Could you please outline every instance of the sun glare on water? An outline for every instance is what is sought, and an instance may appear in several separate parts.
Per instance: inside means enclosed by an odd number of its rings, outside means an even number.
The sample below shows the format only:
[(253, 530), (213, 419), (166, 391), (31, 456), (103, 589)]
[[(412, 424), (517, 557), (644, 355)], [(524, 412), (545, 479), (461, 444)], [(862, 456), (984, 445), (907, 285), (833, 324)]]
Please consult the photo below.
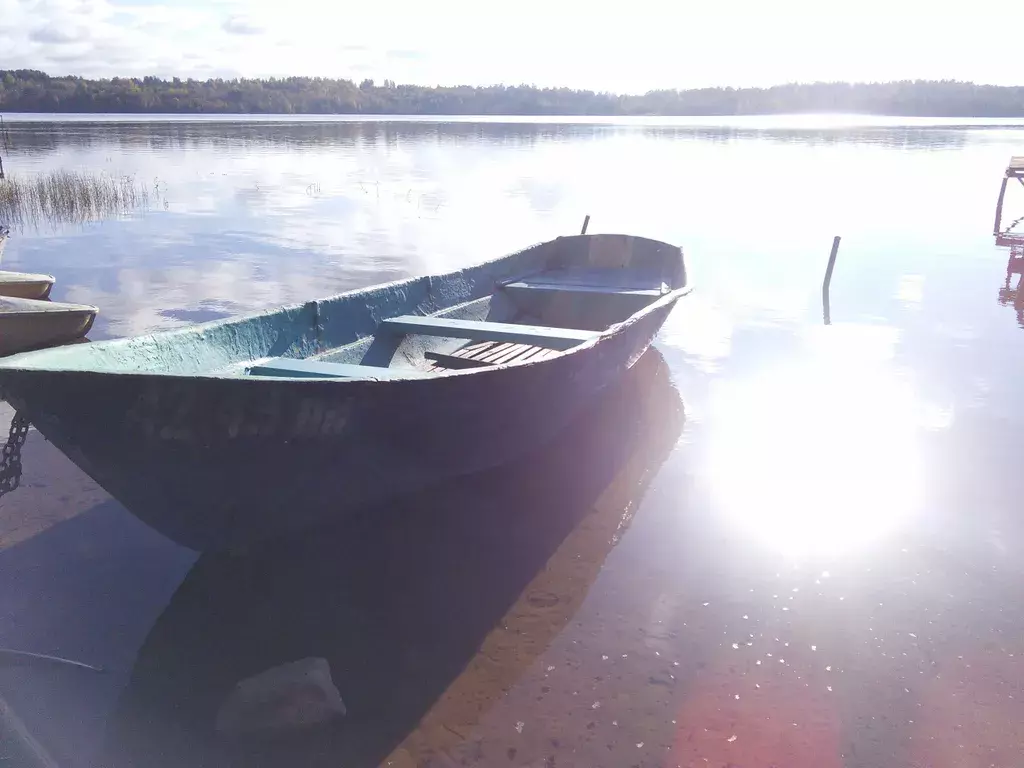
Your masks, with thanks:
[(924, 490), (915, 416), (918, 410), (912, 387), (885, 365), (829, 359), (791, 364), (724, 386), (713, 402), (708, 474), (715, 504), (732, 523), (774, 549), (793, 557), (843, 554), (864, 546), (894, 530), (920, 510)]

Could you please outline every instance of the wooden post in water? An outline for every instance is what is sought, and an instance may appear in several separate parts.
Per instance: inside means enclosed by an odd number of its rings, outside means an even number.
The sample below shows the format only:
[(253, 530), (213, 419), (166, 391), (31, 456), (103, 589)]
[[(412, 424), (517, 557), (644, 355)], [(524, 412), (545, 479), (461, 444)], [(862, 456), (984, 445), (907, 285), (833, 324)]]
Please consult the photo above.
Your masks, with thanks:
[(587, 231), (590, 220), (590, 216), (589, 214), (585, 216), (581, 231), (581, 235), (586, 235)]
[(1009, 178), (1008, 172), (1002, 179), (1001, 187), (997, 202), (993, 234), (998, 235), (1001, 230), (1001, 218), (1004, 199), (1006, 189)]
[[(9, 148), (7, 140), (7, 134), (5, 124), (4, 126), (2, 115), (0, 115), (0, 136), (2, 136), (4, 145), (4, 151), (9, 154)], [(1, 181), (4, 177), (2, 157), (0, 157), (0, 179)]]
[(835, 236), (833, 242), (825, 275), (822, 288), (823, 311), (824, 325), (831, 325), (830, 310), (830, 300), (829, 293), (831, 280), (839, 246), (841, 240), (840, 236)]

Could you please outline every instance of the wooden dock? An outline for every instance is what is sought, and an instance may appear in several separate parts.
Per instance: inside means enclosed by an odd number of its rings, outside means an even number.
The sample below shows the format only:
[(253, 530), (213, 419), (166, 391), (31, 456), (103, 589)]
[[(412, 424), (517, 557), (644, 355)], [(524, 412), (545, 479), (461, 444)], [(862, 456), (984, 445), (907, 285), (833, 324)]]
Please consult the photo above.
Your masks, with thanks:
[(994, 234), (998, 235), (1001, 231), (1001, 224), (1002, 208), (1007, 185), (1011, 179), (1017, 179), (1024, 187), (1024, 155), (1011, 157), (1002, 181), (997, 203), (994, 227)]

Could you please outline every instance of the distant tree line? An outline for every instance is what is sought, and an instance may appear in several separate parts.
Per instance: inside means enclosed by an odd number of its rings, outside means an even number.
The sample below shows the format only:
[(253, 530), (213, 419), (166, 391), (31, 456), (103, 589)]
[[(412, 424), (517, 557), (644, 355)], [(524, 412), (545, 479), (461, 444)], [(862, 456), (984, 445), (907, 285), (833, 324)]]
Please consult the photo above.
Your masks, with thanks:
[(418, 86), (365, 80), (358, 84), (351, 80), (301, 77), (258, 79), (165, 80), (154, 77), (92, 80), (73, 76), (52, 77), (35, 70), (0, 70), (0, 111), (35, 112), (342, 114), (488, 115), (720, 115), (837, 112), (917, 116), (1024, 117), (1024, 86), (1003, 87), (954, 81), (909, 81), (859, 84), (837, 83), (790, 84), (764, 88), (712, 88), (650, 91), (642, 95), (623, 95), (565, 88), (540, 88), (532, 86)]

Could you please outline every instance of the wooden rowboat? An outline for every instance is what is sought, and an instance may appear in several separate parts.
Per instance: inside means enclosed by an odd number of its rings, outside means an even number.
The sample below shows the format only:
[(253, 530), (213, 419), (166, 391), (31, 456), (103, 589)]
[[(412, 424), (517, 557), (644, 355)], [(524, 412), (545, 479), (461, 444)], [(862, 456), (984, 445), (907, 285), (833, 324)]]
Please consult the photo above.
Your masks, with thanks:
[(557, 239), (484, 264), (444, 275), (414, 278), (274, 311), (141, 337), (37, 352), (0, 361), (0, 390), (43, 434), (136, 515), (176, 541), (196, 549), (235, 547), (340, 517), (365, 505), (425, 489), (451, 478), (500, 465), (554, 436), (585, 404), (628, 369), (649, 346), (674, 305), (688, 290), (682, 251), (666, 243), (624, 235), (583, 235)]
[(54, 277), (49, 275), (0, 271), (0, 296), (41, 300), (48, 297), (55, 281)]
[(82, 338), (88, 333), (95, 319), (98, 310), (93, 306), (15, 298), (0, 296), (0, 356), (71, 342)]

